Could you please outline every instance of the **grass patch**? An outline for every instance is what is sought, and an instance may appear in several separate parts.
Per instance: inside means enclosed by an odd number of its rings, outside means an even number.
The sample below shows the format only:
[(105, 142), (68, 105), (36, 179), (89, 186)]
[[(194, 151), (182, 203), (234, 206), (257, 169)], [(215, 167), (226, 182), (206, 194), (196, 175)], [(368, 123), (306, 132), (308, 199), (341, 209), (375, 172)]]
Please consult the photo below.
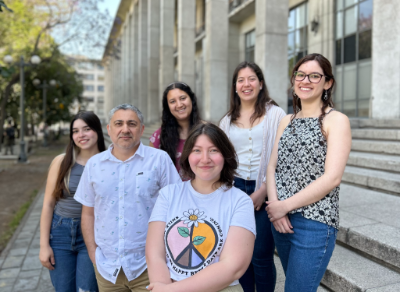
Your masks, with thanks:
[(29, 197), (27, 202), (24, 203), (15, 214), (13, 217), (6, 230), (0, 237), (0, 251), (2, 251), (5, 247), (13, 235), (15, 231), (18, 227), (21, 221), (38, 193), (38, 190), (33, 190), (33, 191)]

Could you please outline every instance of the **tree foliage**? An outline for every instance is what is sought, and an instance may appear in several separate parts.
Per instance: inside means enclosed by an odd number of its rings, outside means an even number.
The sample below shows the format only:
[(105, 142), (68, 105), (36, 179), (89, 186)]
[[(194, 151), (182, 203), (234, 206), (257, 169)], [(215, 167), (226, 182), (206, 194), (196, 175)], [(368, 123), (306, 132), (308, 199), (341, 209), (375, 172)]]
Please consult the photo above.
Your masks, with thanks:
[[(49, 89), (48, 108), (48, 123), (52, 124), (60, 120), (66, 120), (70, 118), (68, 108), (75, 98), (79, 97), (83, 89), (75, 71), (68, 65), (59, 52), (63, 47), (65, 51), (76, 51), (80, 48), (91, 52), (102, 51), (108, 38), (107, 32), (112, 19), (107, 13), (99, 12), (98, 3), (102, 0), (7, 0), (8, 7), (12, 9), (14, 13), (3, 14), (0, 23), (0, 133), (2, 133), (5, 118), (10, 114), (16, 113), (15, 109), (19, 104), (19, 70), (17, 66), (10, 67), (2, 62), (4, 55), (12, 55), (15, 61), (19, 60), (19, 56), (24, 56), (27, 63), (32, 55), (39, 55), (43, 61), (39, 66), (25, 68), (26, 87), (26, 112), (33, 117), (41, 117), (41, 94), (33, 86), (31, 80), (36, 77), (42, 80), (58, 79), (61, 83), (58, 89)], [(58, 102), (54, 103), (55, 98)]]

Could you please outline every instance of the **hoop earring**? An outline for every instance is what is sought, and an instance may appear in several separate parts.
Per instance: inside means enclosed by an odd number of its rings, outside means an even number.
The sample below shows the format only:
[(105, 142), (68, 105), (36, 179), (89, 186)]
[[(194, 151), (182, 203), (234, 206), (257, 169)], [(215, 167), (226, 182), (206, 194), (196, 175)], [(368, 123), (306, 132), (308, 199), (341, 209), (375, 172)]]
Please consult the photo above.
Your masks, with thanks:
[(327, 90), (325, 90), (324, 100), (326, 100), (324, 101), (328, 100)]
[(296, 97), (297, 97), (296, 93), (294, 92), (293, 91), (293, 96)]

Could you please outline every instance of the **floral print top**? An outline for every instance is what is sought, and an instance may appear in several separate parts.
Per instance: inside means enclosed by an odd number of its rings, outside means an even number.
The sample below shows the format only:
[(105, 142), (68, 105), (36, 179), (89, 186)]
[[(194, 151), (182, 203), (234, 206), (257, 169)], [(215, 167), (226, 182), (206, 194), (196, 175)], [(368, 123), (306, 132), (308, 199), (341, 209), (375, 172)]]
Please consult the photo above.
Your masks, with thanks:
[[(324, 174), (325, 168), (325, 162), (327, 151), (327, 145), (326, 140), (319, 127), (318, 118), (295, 118), (285, 129), (279, 142), (278, 149), (278, 160), (275, 175), (277, 187), (278, 199), (282, 201), (289, 198), (308, 186), (311, 183)], [(321, 200), (307, 206), (302, 207), (292, 211), (290, 213), (300, 212), (305, 218), (318, 221), (339, 229), (339, 187), (336, 187)]]

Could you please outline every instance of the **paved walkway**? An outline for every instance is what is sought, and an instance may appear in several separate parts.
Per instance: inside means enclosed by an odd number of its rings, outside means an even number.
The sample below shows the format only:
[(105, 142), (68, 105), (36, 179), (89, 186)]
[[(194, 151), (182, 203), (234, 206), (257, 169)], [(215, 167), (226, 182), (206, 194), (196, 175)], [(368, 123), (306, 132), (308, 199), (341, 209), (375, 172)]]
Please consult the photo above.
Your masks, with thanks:
[(31, 206), (17, 230), (7, 246), (0, 256), (0, 292), (14, 292), (25, 291), (48, 292), (55, 291), (51, 283), (48, 270), (42, 266), (38, 258), (40, 245), (39, 244), (40, 233), (39, 232), (39, 224), (44, 192), (44, 188), (42, 188), (38, 196)]

